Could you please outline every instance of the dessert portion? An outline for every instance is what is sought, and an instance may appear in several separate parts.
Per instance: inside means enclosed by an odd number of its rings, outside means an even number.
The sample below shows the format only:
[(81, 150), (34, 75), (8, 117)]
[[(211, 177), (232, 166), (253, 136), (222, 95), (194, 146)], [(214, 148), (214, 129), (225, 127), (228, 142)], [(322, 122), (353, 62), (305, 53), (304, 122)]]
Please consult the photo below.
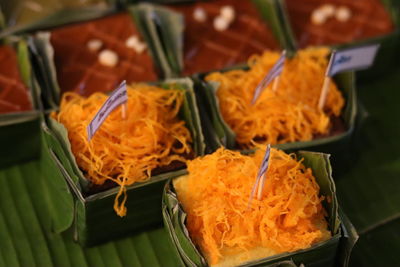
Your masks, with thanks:
[(18, 112), (32, 110), (32, 105), (31, 98), (29, 90), (22, 80), (20, 74), (18, 67), (17, 55), (15, 51), (12, 47), (5, 45), (0, 45), (0, 62), (2, 63), (0, 67), (0, 114)]
[(324, 197), (319, 194), (320, 189), (310, 168), (305, 167), (301, 160), (297, 160), (294, 155), (289, 155), (282, 151), (272, 148), (270, 152), (269, 166), (266, 172), (265, 184), (261, 189), (260, 198), (254, 198), (250, 200), (252, 189), (265, 153), (265, 149), (258, 149), (254, 155), (244, 155), (239, 152), (220, 148), (214, 153), (188, 162), (188, 175), (175, 179), (173, 183), (178, 199), (187, 215), (186, 225), (192, 241), (200, 250), (210, 266), (240, 266), (246, 262), (261, 259), (285, 252), (289, 252), (308, 248), (331, 237), (327, 222), (324, 216), (326, 213), (321, 203)]
[(355, 1), (349, 0), (309, 0), (305, 1), (291, 0), (285, 0), (288, 14), (296, 39), (300, 48), (308, 46), (323, 45), (335, 45), (363, 40), (380, 36), (391, 33), (394, 29), (394, 25), (389, 14), (380, 0), (359, 0)]
[(249, 56), (256, 53), (260, 53), (266, 49), (277, 49), (278, 45), (271, 31), (263, 20), (253, 4), (249, 1), (225, 0), (214, 0), (187, 4), (169, 5), (170, 8), (183, 14), (185, 19), (184, 44), (184, 67), (183, 74), (187, 75), (219, 69), (245, 62)]
[(114, 110), (106, 119), (90, 141), (87, 138), (87, 127), (108, 97), (106, 94), (98, 92), (86, 98), (81, 96), (74, 92), (68, 92), (63, 94), (59, 113), (53, 113), (52, 117), (65, 126), (68, 131), (68, 137), (78, 165), (87, 179), (94, 185), (101, 187), (110, 183), (114, 186), (119, 185), (120, 189), (115, 201), (114, 208), (118, 216), (125, 216), (126, 187), (134, 183), (148, 180), (154, 171), (164, 168), (164, 172), (177, 167), (176, 163), (181, 163), (180, 168), (192, 154), (192, 135), (185, 125), (185, 121), (179, 119), (178, 114), (184, 101), (184, 92), (173, 85), (168, 90), (153, 86), (142, 84), (136, 84), (127, 88), (126, 118), (121, 115), (121, 107)]
[(251, 148), (259, 144), (279, 144), (300, 141), (307, 141), (339, 133), (337, 128), (344, 130), (343, 122), (340, 116), (345, 103), (343, 96), (333, 81), (330, 82), (328, 95), (322, 110), (318, 106), (329, 58), (330, 50), (326, 48), (312, 48), (314, 49), (299, 50), (293, 58), (285, 60), (283, 70), (275, 87), (273, 82), (262, 90), (257, 99), (253, 101), (256, 88), (273, 67), (280, 57), (280, 53), (267, 51), (261, 55), (255, 55), (249, 59), (250, 70), (234, 70), (222, 73), (216, 71), (206, 76), (205, 80), (218, 82), (219, 86), (216, 93), (218, 99), (222, 117), (235, 133), (237, 143), (240, 148)]
[(75, 92), (81, 95), (88, 96), (95, 92), (101, 91), (104, 92), (113, 90), (124, 80), (129, 82), (153, 81), (157, 79), (157, 74), (152, 59), (145, 43), (136, 27), (133, 23), (132, 19), (126, 12), (87, 22), (56, 29), (51, 32), (51, 42), (55, 51), (55, 63), (57, 71), (57, 76), (62, 92), (71, 91)]

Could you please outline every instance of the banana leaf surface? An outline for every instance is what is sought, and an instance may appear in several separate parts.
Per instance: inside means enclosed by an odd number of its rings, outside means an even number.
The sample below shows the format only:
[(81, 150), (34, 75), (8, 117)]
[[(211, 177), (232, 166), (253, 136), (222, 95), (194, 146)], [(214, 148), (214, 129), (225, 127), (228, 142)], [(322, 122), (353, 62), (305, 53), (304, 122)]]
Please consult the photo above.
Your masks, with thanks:
[[(293, 260), (296, 265), (304, 264), (307, 266), (347, 266), (351, 254), (351, 250), (358, 238), (357, 232), (344, 214), (340, 212), (337, 198), (335, 184), (332, 177), (332, 171), (328, 154), (312, 152), (301, 151), (297, 153), (298, 157), (304, 159), (303, 163), (307, 167), (311, 168), (318, 184), (319, 184), (321, 194), (332, 200), (323, 202), (328, 215), (327, 219), (332, 236), (329, 240), (316, 244), (309, 248), (293, 252), (280, 254), (266, 258), (248, 262), (240, 266), (272, 266), (283, 261)], [(179, 202), (171, 180), (165, 187), (163, 198), (163, 206), (162, 208), (165, 227), (177, 249), (178, 254), (186, 266), (208, 266), (205, 259), (193, 243), (185, 224), (187, 215)]]
[[(75, 239), (81, 243), (89, 246), (103, 242), (115, 237), (122, 236), (128, 232), (136, 231), (147, 227), (161, 224), (161, 194), (165, 181), (169, 178), (184, 174), (186, 169), (180, 169), (152, 176), (149, 181), (127, 187), (128, 200), (127, 204), (128, 212), (126, 217), (120, 219), (114, 212), (112, 207), (119, 188), (115, 187), (95, 194), (87, 195), (90, 184), (79, 168), (71, 149), (67, 131), (63, 125), (50, 118), (47, 123), (42, 125), (53, 166), (46, 176), (54, 187), (55, 193), (64, 199), (65, 207), (69, 211), (62, 214), (57, 214), (54, 219), (57, 232), (62, 232), (73, 226)], [(185, 100), (179, 115), (185, 122), (192, 135), (194, 152), (195, 156), (203, 155), (205, 148), (199, 116), (191, 80), (187, 78), (168, 80), (157, 84), (166, 90), (170, 88), (172, 84), (176, 84), (176, 88), (185, 91)]]

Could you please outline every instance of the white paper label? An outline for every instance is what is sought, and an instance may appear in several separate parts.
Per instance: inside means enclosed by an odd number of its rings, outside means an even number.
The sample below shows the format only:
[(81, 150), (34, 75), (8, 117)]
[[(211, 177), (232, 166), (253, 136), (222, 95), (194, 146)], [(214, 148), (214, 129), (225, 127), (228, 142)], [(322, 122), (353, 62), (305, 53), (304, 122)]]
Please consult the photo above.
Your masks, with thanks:
[(126, 103), (128, 99), (127, 96), (126, 81), (124, 80), (111, 94), (94, 117), (87, 127), (87, 133), (89, 142), (105, 120), (112, 111), (122, 104)]
[(266, 179), (265, 173), (267, 172), (270, 160), (270, 152), (271, 148), (270, 145), (268, 145), (258, 173), (250, 195), (249, 202), (249, 206), (251, 202), (260, 186), (261, 186), (260, 190), (262, 190), (262, 188), (264, 185), (265, 180), (262, 179)]
[(265, 88), (277, 77), (282, 73), (286, 56), (286, 51), (283, 51), (281, 56), (269, 72), (257, 86), (254, 93), (252, 101), (252, 104), (254, 104)]
[(329, 65), (327, 71), (327, 76), (331, 77), (338, 73), (345, 71), (352, 70), (356, 70), (365, 69), (369, 67), (373, 64), (375, 57), (380, 45), (376, 44), (377, 45), (372, 45), (355, 48), (352, 48), (334, 52), (331, 57)]

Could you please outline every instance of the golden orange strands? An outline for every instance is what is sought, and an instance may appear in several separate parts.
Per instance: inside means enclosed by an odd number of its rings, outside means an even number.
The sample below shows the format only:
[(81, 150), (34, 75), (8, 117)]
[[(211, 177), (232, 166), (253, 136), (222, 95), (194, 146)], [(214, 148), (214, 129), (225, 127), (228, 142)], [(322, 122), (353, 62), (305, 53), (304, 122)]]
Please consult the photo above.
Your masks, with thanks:
[[(283, 252), (288, 252), (307, 248), (318, 242), (328, 239), (331, 235), (324, 217), (325, 212), (321, 203), (324, 197), (319, 197), (319, 187), (315, 180), (311, 169), (307, 168), (293, 155), (286, 154), (282, 151), (272, 148), (266, 182), (263, 189), (261, 200), (253, 199), (250, 210), (248, 206), (249, 196), (265, 151), (260, 149), (252, 156), (243, 155), (239, 153), (221, 148), (214, 153), (188, 162), (188, 176), (174, 180), (174, 186), (185, 211), (188, 215), (186, 225), (192, 239), (202, 250), (210, 265), (215, 265), (238, 253), (246, 253), (256, 250), (261, 251), (256, 257), (261, 258)], [(240, 261), (252, 260), (243, 256)]]
[[(111, 113), (96, 133), (90, 143), (87, 138), (87, 127), (90, 122), (108, 97), (105, 93), (96, 93), (87, 98), (81, 96), (75, 93), (65, 93), (62, 98), (59, 113), (53, 113), (52, 117), (65, 126), (68, 131), (68, 137), (78, 165), (83, 171), (88, 179), (96, 185), (102, 185), (108, 180), (112, 181), (119, 185), (120, 189), (114, 204), (114, 209), (119, 216), (126, 216), (126, 187), (136, 182), (146, 181), (151, 176), (151, 171), (157, 168), (171, 164), (173, 161), (186, 162), (186, 158), (192, 151), (191, 144), (192, 140), (190, 132), (185, 126), (185, 122), (178, 119), (177, 115), (184, 101), (184, 92), (177, 89), (166, 90), (153, 86), (137, 84), (127, 88), (128, 98), (126, 119), (122, 119), (119, 107)], [(119, 202), (119, 197), (123, 195), (123, 200)]]
[(280, 77), (279, 85), (276, 91), (272, 91), (272, 84), (265, 88), (254, 105), (251, 104), (255, 88), (277, 61), (280, 53), (266, 51), (263, 55), (252, 56), (249, 60), (250, 70), (235, 70), (222, 73), (218, 72), (212, 73), (205, 78), (209, 81), (215, 81), (220, 83), (217, 93), (221, 112), (224, 119), (236, 134), (237, 142), (244, 148), (254, 147), (256, 143), (273, 144), (312, 140), (315, 135), (323, 135), (328, 134), (331, 127), (330, 116), (339, 117), (344, 104), (343, 96), (332, 81), (323, 112), (318, 107), (318, 102), (328, 62), (329, 48), (315, 48), (298, 51), (294, 58), (286, 60), (283, 71)]

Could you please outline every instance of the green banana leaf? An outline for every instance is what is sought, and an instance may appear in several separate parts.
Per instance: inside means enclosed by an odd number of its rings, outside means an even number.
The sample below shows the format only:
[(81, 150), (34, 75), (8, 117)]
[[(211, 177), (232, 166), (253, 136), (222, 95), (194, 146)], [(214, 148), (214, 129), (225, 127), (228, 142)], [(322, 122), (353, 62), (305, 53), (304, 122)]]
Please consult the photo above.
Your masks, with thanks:
[[(73, 224), (74, 238), (82, 244), (90, 246), (118, 237), (122, 236), (126, 233), (153, 226), (159, 226), (162, 220), (161, 215), (161, 194), (165, 181), (169, 178), (185, 174), (185, 169), (168, 172), (153, 176), (147, 182), (137, 183), (127, 188), (128, 201), (127, 205), (128, 211), (127, 216), (121, 218), (116, 215), (112, 207), (119, 188), (115, 187), (99, 193), (88, 195), (89, 182), (80, 170), (71, 149), (66, 128), (61, 124), (50, 118), (42, 126), (49, 154), (52, 159), (53, 173), (48, 174), (51, 179), (57, 179), (52, 182), (55, 191), (63, 199), (64, 207), (73, 210), (73, 213), (63, 214), (56, 214), (54, 221), (56, 232), (62, 232), (66, 230)], [(185, 122), (193, 137), (193, 146), (196, 157), (204, 154), (205, 146), (198, 111), (195, 100), (192, 81), (187, 78), (167, 80), (156, 84), (167, 90), (173, 85), (177, 85), (179, 90), (185, 90), (185, 100), (179, 115)], [(67, 184), (70, 190), (64, 190)], [(72, 192), (73, 199), (70, 198)]]
[[(397, 69), (394, 73), (383, 79), (359, 86), (360, 99), (368, 110), (369, 116), (362, 129), (360, 134), (353, 139), (355, 146), (351, 153), (352, 157), (348, 159), (346, 166), (346, 172), (341, 175), (337, 181), (338, 193), (344, 210), (350, 217), (359, 232), (363, 234), (372, 231), (392, 221), (400, 218), (400, 196), (399, 192), (400, 184), (400, 144), (399, 140), (400, 130), (399, 108), (398, 101), (400, 94), (398, 87), (400, 80), (400, 69)], [(347, 188), (354, 188), (353, 192)]]
[(30, 51), (32, 55), (32, 60), (38, 81), (42, 88), (42, 93), (41, 98), (43, 101), (45, 109), (49, 109), (53, 110), (57, 108), (60, 100), (60, 88), (57, 81), (56, 68), (54, 64), (54, 50), (50, 43), (50, 32), (39, 32), (34, 36), (29, 37), (29, 45)]
[(169, 78), (178, 77), (183, 65), (182, 55), (183, 43), (182, 39), (183, 27), (183, 17), (179, 14), (168, 9), (160, 6), (144, 3), (139, 4), (128, 7), (128, 9), (133, 16), (137, 24), (142, 26), (143, 34), (146, 38), (148, 44), (152, 47), (151, 51), (154, 51), (154, 57), (158, 64), (162, 69), (164, 78)]
[[(16, 50), (18, 68), (23, 82), (30, 90), (30, 96), (33, 107), (33, 110), (24, 112), (0, 114), (0, 167), (7, 166), (11, 164), (39, 157), (40, 151), (40, 114), (41, 104), (38, 98), (40, 91), (32, 71), (26, 41), (21, 38), (10, 36), (1, 41), (6, 45), (12, 46)], [(24, 153), (15, 153), (16, 149), (18, 151), (24, 151)], [(10, 137), (14, 140), (10, 143)]]
[[(389, 12), (396, 28), (393, 33), (386, 35), (368, 39), (366, 40), (355, 41), (350, 43), (334, 45), (331, 49), (340, 49), (352, 47), (363, 46), (369, 44), (381, 43), (380, 49), (378, 52), (373, 66), (367, 70), (361, 71), (360, 74), (365, 82), (379, 77), (396, 66), (397, 61), (393, 55), (398, 55), (398, 46), (400, 43), (400, 29), (399, 31), (400, 21), (399, 14), (400, 10), (397, 4), (392, 0), (381, 0)], [(285, 36), (286, 40), (282, 44), (285, 49), (292, 52), (298, 48), (296, 39), (292, 29), (285, 2), (285, 0), (256, 0), (261, 10), (268, 9), (274, 5), (276, 14), (271, 17), (280, 17), (279, 21), (276, 25), (280, 30), (273, 31), (278, 39), (281, 36)]]
[[(0, 34), (0, 38), (12, 34), (19, 34), (52, 28), (61, 26), (66, 24), (73, 23), (89, 20), (101, 17), (111, 13), (115, 11), (115, 7), (106, 5), (106, 3), (89, 6), (73, 6), (61, 8), (59, 7), (50, 7), (49, 5), (45, 6), (49, 10), (43, 14), (35, 15), (39, 18), (30, 18), (22, 18), (25, 22), (14, 22), (15, 18), (9, 17), (9, 27), (5, 27)], [(16, 9), (20, 10), (23, 6), (23, 3), (19, 6), (14, 3), (3, 11), (5, 15), (12, 16)]]
[(78, 244), (74, 242), (69, 232), (61, 235), (53, 232), (53, 223), (50, 219), (55, 214), (69, 213), (69, 209), (61, 209), (62, 202), (53, 189), (47, 176), (46, 171), (50, 166), (51, 159), (43, 146), (42, 158), (24, 164), (16, 165), (0, 170), (0, 233), (1, 238), (0, 245), (0, 267), (68, 267), (72, 266), (87, 267), (139, 267), (143, 266), (166, 267), (182, 266), (174, 253), (166, 232), (163, 228), (156, 228), (115, 241), (91, 248), (83, 248)]
[(294, 55), (296, 48), (291, 31), (288, 28), (288, 24), (286, 23), (287, 19), (285, 13), (282, 12), (282, 6), (279, 0), (252, 0), (257, 7), (264, 20), (268, 22), (268, 24), (272, 30), (273, 33), (279, 42), (281, 47), (286, 49), (288, 57), (292, 57)]
[[(297, 154), (299, 158), (303, 158), (304, 165), (311, 168), (318, 184), (319, 184), (321, 194), (326, 196), (332, 200), (331, 202), (323, 201), (328, 214), (328, 222), (332, 234), (332, 238), (326, 241), (316, 244), (309, 248), (289, 253), (283, 253), (270, 257), (246, 263), (240, 266), (266, 266), (288, 260), (293, 260), (296, 265), (304, 264), (307, 266), (335, 266), (347, 266), (352, 249), (358, 237), (356, 232), (351, 223), (339, 210), (335, 186), (332, 176), (332, 171), (328, 154), (313, 152), (300, 151)], [(187, 216), (183, 208), (179, 202), (171, 180), (165, 186), (163, 197), (162, 209), (165, 228), (166, 228), (172, 241), (177, 249), (178, 255), (187, 266), (208, 266), (205, 259), (196, 247), (190, 238), (189, 233), (185, 225)]]
[[(292, 151), (304, 149), (329, 153), (340, 155), (341, 152), (345, 151), (351, 139), (352, 134), (355, 128), (356, 121), (362, 121), (362, 113), (357, 119), (357, 100), (355, 84), (355, 76), (354, 72), (345, 72), (337, 75), (333, 78), (346, 99), (346, 104), (342, 116), (346, 127), (346, 131), (337, 135), (309, 141), (279, 144), (275, 147), (288, 151)], [(214, 133), (209, 133), (216, 142), (208, 144), (214, 150), (221, 146), (224, 146), (230, 149), (236, 149), (235, 138), (235, 134), (223, 119), (219, 108), (218, 99), (216, 95), (219, 85), (218, 83), (210, 81), (205, 83), (202, 75), (192, 77), (196, 82), (196, 92), (202, 100), (212, 126)], [(339, 158), (334, 158), (340, 166)]]

